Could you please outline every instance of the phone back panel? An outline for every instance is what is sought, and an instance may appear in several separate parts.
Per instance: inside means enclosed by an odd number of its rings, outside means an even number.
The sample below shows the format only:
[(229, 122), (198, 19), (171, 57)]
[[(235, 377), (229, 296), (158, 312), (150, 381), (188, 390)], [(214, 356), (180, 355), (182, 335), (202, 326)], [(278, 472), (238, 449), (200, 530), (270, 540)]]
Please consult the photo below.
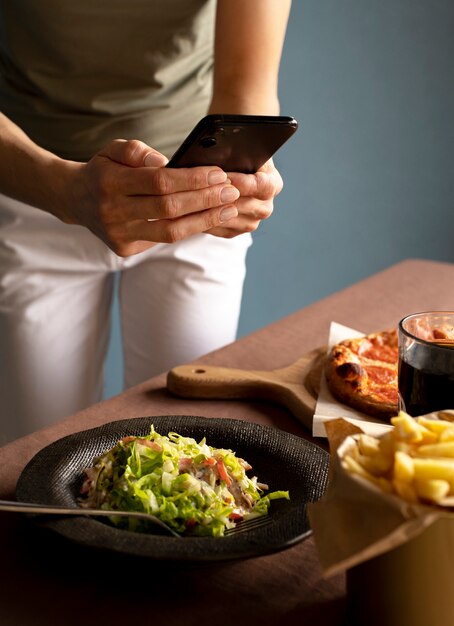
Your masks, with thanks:
[(245, 116), (223, 115), (209, 115), (202, 119), (184, 141), (169, 161), (168, 167), (191, 167), (203, 165), (217, 165), (226, 171), (250, 173), (256, 172), (294, 133), (297, 129), (298, 125), (294, 118), (282, 116)]

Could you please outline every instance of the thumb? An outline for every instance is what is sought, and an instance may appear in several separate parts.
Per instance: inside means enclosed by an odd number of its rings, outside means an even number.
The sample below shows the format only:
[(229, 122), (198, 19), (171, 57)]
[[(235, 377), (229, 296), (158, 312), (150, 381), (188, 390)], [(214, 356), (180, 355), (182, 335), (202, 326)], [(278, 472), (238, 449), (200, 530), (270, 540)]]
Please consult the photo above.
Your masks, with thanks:
[(130, 140), (116, 139), (108, 144), (99, 154), (121, 164), (132, 167), (161, 167), (165, 166), (168, 160), (164, 155), (141, 141), (137, 140)]

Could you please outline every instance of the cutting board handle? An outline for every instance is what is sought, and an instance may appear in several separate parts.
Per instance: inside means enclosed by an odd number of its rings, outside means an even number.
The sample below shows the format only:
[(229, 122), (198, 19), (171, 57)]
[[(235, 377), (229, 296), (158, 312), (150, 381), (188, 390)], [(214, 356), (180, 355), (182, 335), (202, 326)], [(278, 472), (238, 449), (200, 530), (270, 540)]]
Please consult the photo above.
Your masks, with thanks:
[(202, 364), (189, 364), (178, 366), (169, 371), (167, 377), (167, 387), (170, 392), (180, 397), (203, 399), (233, 399), (264, 400), (282, 405), (307, 427), (311, 428), (318, 390), (318, 382), (321, 375), (324, 353), (324, 349), (318, 349), (309, 353), (287, 367), (280, 369), (266, 371), (260, 370), (249, 370), (221, 367)]
[(191, 398), (210, 398), (214, 399), (245, 398), (257, 399), (266, 394), (269, 387), (280, 388), (281, 384), (272, 375), (259, 371), (201, 365), (182, 365), (174, 368), (168, 373), (167, 382), (168, 389), (176, 395)]

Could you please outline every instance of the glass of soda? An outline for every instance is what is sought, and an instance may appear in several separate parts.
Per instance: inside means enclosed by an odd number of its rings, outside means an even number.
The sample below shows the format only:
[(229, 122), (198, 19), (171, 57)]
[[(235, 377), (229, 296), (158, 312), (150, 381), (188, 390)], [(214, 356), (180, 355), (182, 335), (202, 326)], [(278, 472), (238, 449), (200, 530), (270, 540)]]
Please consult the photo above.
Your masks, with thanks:
[(431, 311), (408, 315), (399, 322), (398, 331), (399, 355), (398, 366), (399, 408), (414, 417), (441, 410), (454, 409), (454, 311)]

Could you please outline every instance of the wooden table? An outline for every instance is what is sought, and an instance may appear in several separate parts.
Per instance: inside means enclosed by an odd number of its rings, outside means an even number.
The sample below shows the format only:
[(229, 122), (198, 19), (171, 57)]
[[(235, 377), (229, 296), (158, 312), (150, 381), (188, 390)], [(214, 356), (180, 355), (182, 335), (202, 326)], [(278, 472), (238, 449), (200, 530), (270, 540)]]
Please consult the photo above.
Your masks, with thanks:
[[(0, 513), (0, 547), (2, 570), (0, 589), (0, 624), (7, 626), (48, 626), (146, 624), (173, 626), (241, 624), (339, 625), (345, 622), (345, 595), (344, 576), (322, 579), (312, 537), (279, 553), (251, 559), (194, 567), (171, 568), (159, 562), (117, 557), (80, 547), (34, 527), (20, 514)], [(370, 332), (396, 325), (405, 314), (429, 309), (454, 310), (454, 265), (422, 260), (406, 260), (299, 311), (199, 360), (200, 363), (264, 370), (284, 367), (309, 351), (326, 343), (331, 320), (365, 332)], [(236, 418), (274, 426), (309, 439), (311, 434), (283, 408), (263, 402), (177, 399), (166, 390), (166, 378), (163, 374), (106, 401), (91, 407), (52, 426), (0, 448), (0, 497), (14, 499), (16, 481), (26, 463), (43, 447), (62, 436), (115, 420), (131, 417), (173, 414)]]

